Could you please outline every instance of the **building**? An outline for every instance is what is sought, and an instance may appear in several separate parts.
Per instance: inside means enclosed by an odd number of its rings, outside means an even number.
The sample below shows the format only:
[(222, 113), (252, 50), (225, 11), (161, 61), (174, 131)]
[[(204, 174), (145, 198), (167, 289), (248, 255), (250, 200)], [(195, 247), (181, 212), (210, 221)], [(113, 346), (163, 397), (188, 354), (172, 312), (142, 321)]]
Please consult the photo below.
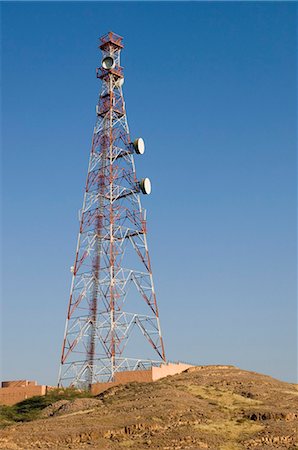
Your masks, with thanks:
[(35, 396), (45, 395), (48, 390), (48, 386), (44, 385), (38, 385), (36, 381), (22, 380), (15, 380), (13, 381), (4, 381), (1, 383), (0, 394), (0, 405), (12, 405), (16, 403), (20, 402), (28, 398)]

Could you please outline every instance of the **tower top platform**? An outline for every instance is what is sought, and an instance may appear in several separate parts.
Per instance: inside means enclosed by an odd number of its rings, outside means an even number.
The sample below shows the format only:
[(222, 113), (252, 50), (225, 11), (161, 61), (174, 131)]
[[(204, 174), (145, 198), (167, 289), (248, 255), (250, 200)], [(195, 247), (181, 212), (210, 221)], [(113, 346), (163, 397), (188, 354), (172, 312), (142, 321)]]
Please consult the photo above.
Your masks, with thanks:
[(104, 50), (107, 45), (111, 44), (119, 48), (123, 48), (124, 47), (122, 42), (124, 38), (110, 31), (106, 34), (104, 36), (100, 37), (100, 42), (101, 42), (99, 46), (100, 49)]

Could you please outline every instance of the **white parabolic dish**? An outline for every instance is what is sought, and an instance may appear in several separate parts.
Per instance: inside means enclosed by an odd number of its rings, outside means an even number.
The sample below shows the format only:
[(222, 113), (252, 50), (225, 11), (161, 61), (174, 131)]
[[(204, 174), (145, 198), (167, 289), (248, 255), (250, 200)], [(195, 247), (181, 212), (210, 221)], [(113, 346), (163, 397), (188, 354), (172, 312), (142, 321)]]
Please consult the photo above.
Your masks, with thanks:
[(145, 194), (149, 195), (151, 192), (151, 182), (149, 178), (145, 178), (141, 180), (140, 185), (141, 191)]
[(133, 144), (135, 149), (136, 153), (140, 154), (144, 154), (145, 150), (145, 144), (143, 139), (141, 138), (137, 138), (134, 142)]

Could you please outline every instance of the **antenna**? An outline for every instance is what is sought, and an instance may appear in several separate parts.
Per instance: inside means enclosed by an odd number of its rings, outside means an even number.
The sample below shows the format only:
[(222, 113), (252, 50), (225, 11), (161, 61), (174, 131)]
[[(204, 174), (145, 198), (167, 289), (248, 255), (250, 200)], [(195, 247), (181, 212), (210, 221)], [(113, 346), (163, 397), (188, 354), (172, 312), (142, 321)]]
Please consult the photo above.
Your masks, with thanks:
[[(99, 47), (102, 53), (101, 65), (95, 73), (102, 83), (101, 90), (96, 108), (96, 122), (93, 135), (83, 204), (80, 214), (79, 232), (74, 264), (71, 268), (72, 278), (60, 365), (58, 386), (74, 386), (90, 389), (92, 383), (113, 381), (116, 372), (143, 369), (166, 361), (147, 241), (146, 211), (142, 208), (140, 195), (151, 193), (151, 183), (149, 178), (137, 179), (134, 160), (135, 155), (143, 155), (145, 150), (144, 140), (140, 137), (132, 141), (129, 132), (122, 89), (124, 77), (120, 61), (120, 55), (123, 48), (122, 37), (111, 32), (101, 37)], [(149, 349), (153, 356), (147, 357)]]

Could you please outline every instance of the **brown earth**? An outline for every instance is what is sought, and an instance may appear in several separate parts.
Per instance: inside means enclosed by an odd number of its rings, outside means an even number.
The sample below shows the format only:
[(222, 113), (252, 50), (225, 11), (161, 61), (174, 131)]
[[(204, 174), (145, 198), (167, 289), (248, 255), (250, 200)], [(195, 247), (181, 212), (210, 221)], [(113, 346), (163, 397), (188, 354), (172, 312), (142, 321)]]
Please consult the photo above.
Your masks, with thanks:
[(50, 449), (54, 450), (77, 449), (162, 449), (166, 450), (183, 449), (241, 450), (298, 449), (297, 440), (298, 408), (298, 390), (296, 385), (279, 381), (268, 376), (246, 371), (230, 366), (206, 366), (192, 368), (179, 375), (171, 376), (153, 383), (131, 383), (111, 388), (94, 398), (87, 398), (70, 400), (61, 400), (43, 410), (39, 419), (31, 422), (8, 426), (0, 431), (0, 448), (9, 450)]

